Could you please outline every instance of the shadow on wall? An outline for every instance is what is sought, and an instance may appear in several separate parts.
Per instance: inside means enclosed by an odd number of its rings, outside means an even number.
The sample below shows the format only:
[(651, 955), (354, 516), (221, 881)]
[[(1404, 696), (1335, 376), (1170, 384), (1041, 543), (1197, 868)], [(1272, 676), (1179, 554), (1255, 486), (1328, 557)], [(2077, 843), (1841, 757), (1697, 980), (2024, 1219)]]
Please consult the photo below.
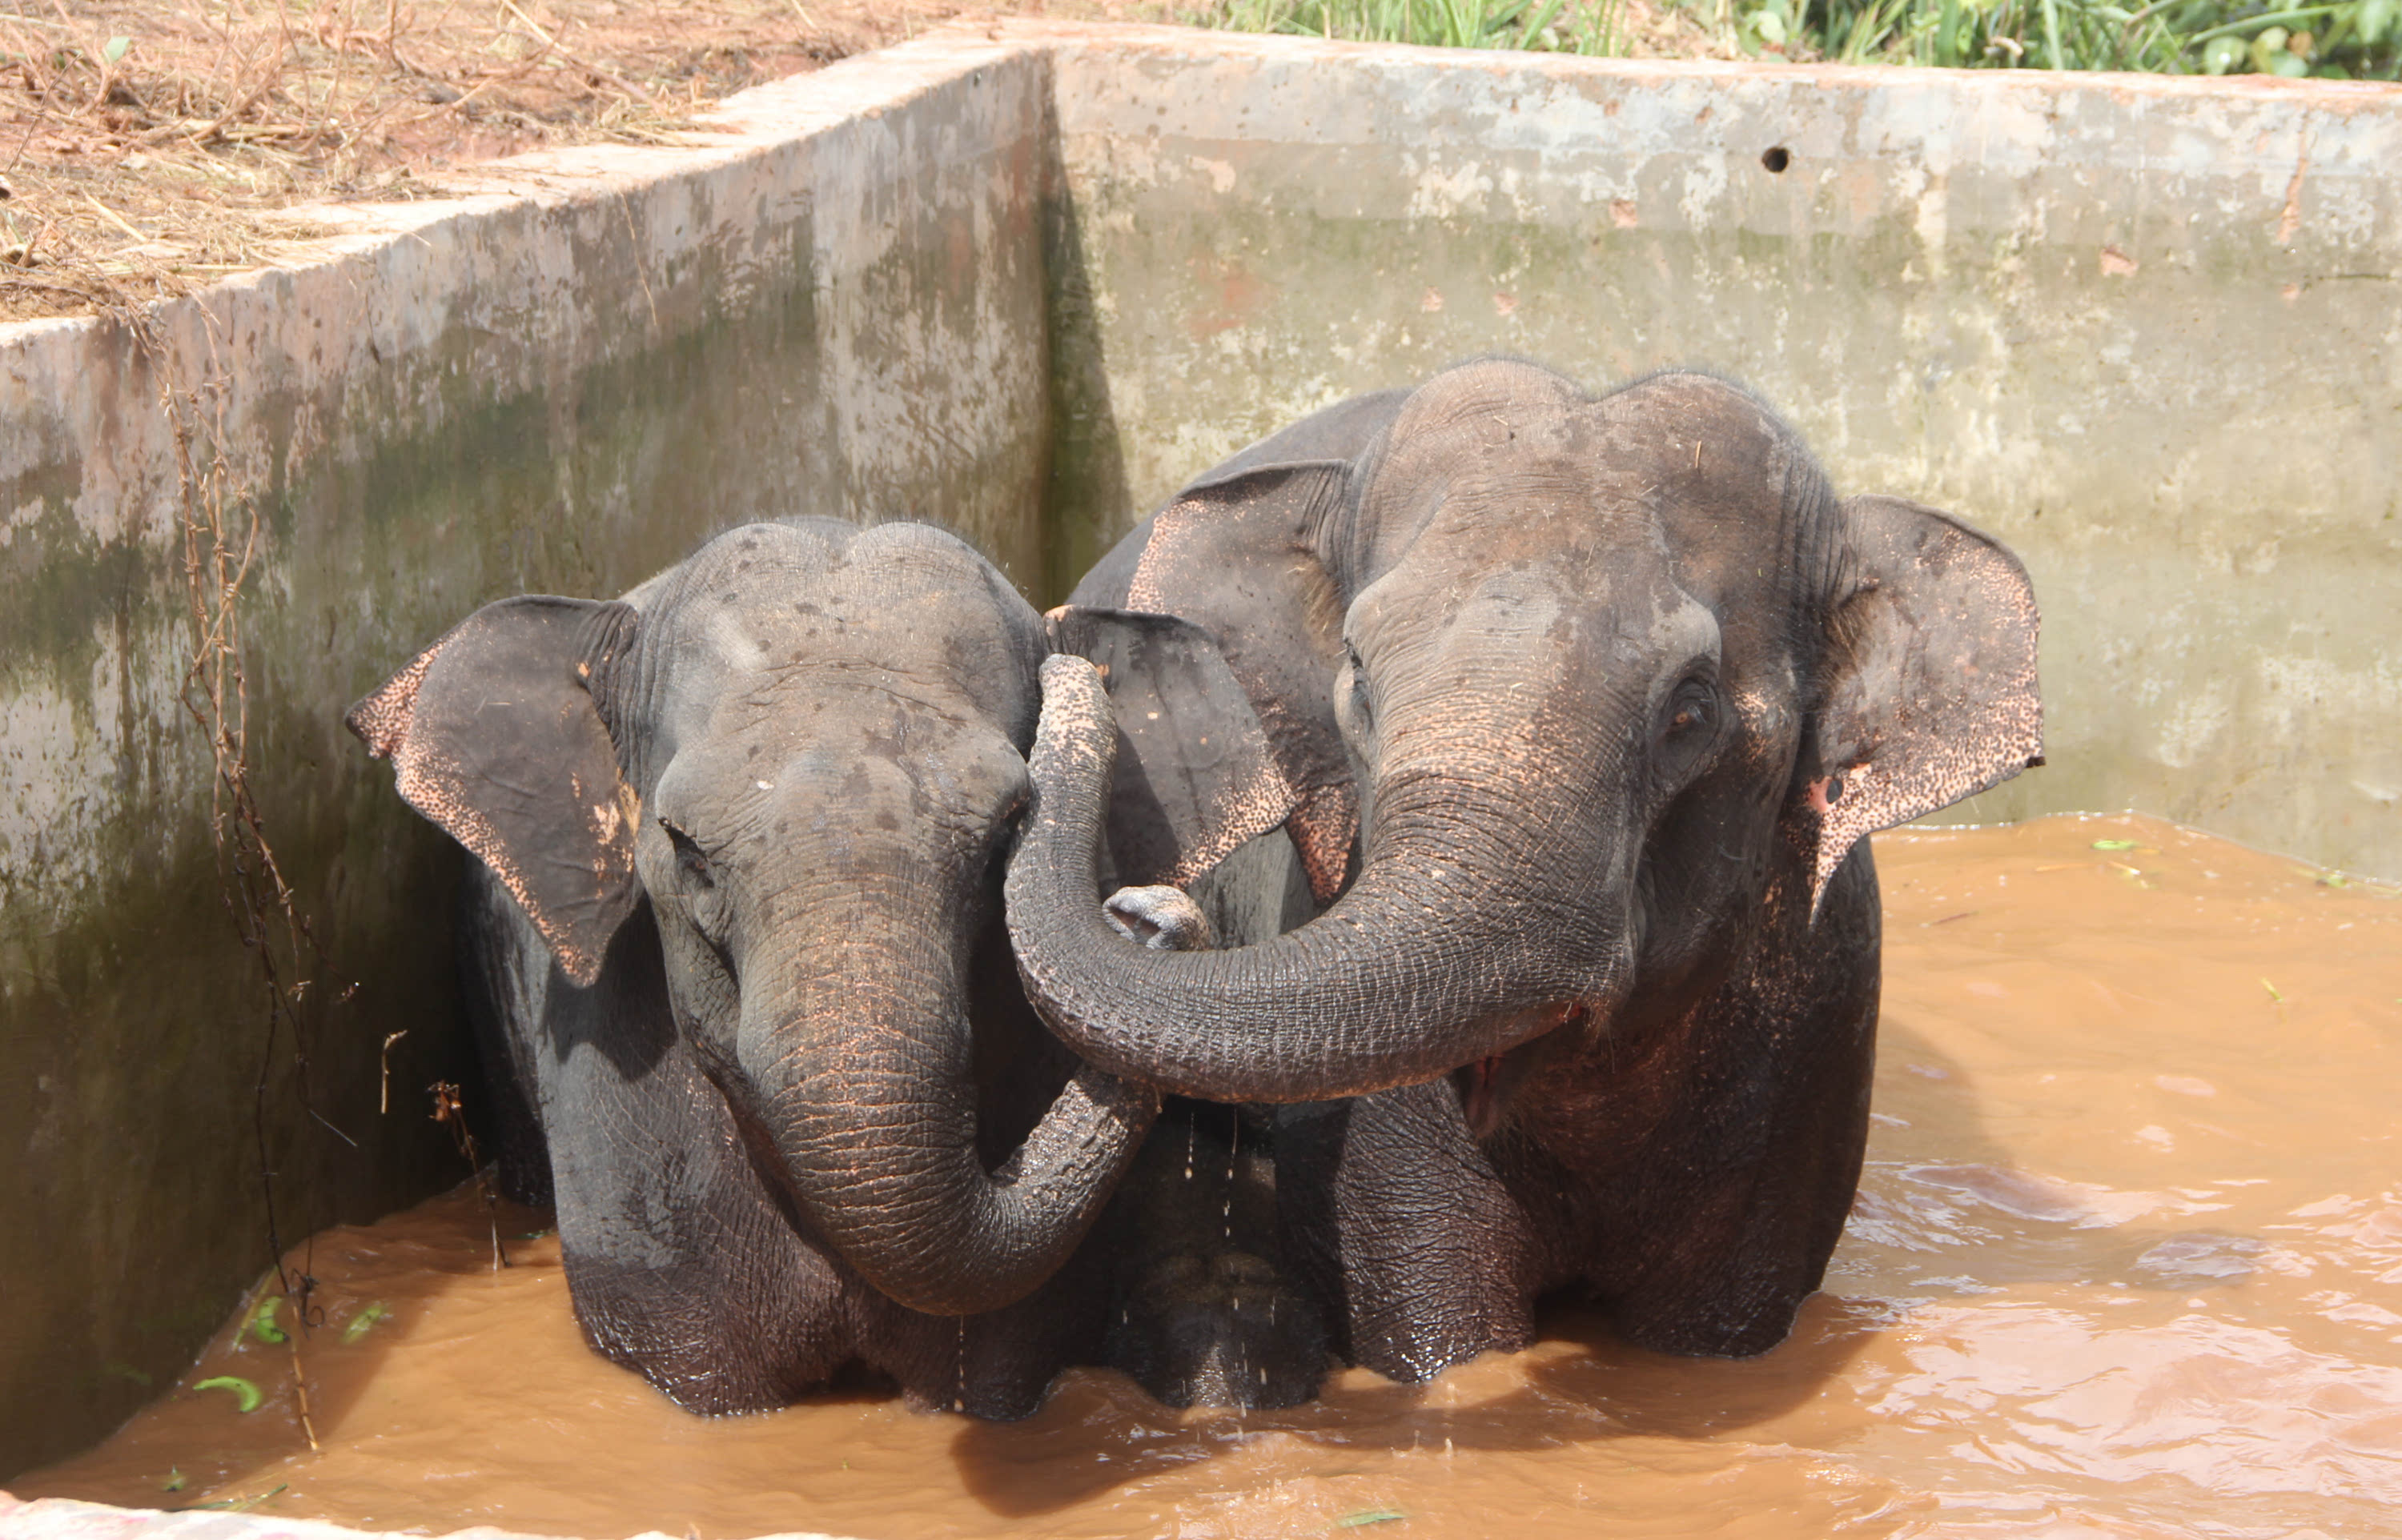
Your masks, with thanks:
[(1083, 229), (1085, 215), (1069, 187), (1056, 124), (1044, 142), (1043, 267), (1048, 311), (1046, 369), (1050, 392), (1049, 461), (1043, 505), (1044, 564), (1038, 592), (1029, 597), (1040, 610), (1064, 602), (1077, 582), (1144, 511), (1132, 508), (1116, 414), (1111, 406), (1103, 333)]

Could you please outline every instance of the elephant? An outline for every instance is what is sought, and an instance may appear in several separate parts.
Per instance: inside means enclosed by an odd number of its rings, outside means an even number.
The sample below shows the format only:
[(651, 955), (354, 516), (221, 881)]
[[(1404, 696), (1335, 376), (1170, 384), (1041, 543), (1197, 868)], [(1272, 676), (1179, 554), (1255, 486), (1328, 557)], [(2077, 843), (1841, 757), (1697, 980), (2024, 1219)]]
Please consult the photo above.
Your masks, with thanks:
[[(1282, 828), (1317, 912), (1287, 931), (1233, 950), (1151, 951), (1118, 938), (1087, 901), (1127, 810), (1106, 797), (1117, 748), (1109, 700), (1082, 660), (1047, 660), (1029, 808), (1005, 888), (1012, 943), (1037, 1010), (1084, 1061), (1186, 1096), (1277, 1106), (1277, 1196), (1287, 1257), (1326, 1305), (1340, 1352), (1404, 1382), (1531, 1340), (1537, 1300), (1573, 1294), (1601, 1308), (1632, 1344), (1688, 1355), (1749, 1356), (1778, 1344), (1821, 1277), (1853, 1200), (1865, 1147), (1880, 979), (1880, 907), (1867, 834), (1943, 807), (2042, 762), (2035, 595), (2015, 556), (1950, 515), (1889, 495), (1840, 498), (1796, 433), (1745, 387), (1702, 371), (1664, 371), (1594, 395), (1536, 363), (1485, 358), (1307, 418), (1196, 479), (1111, 551), (1070, 597), (1081, 613), (1167, 612), (1210, 632), (1271, 742), (1221, 844)], [(1215, 858), (1158, 834), (1180, 883)], [(1108, 901), (1135, 929), (1153, 899), (1125, 890)]]
[[(501, 1176), (515, 1196), (554, 1203), (574, 1312), (589, 1342), (693, 1411), (720, 1414), (779, 1406), (860, 1366), (892, 1378), (914, 1398), (995, 1418), (1029, 1412), (1058, 1368), (1099, 1353), (1114, 1265), (1084, 1243), (1154, 1121), (1155, 1092), (1076, 1064), (1028, 1011), (1001, 928), (1000, 874), (1021, 803), (1050, 627), (980, 556), (929, 526), (795, 519), (736, 527), (614, 602), (525, 595), (484, 605), (350, 710), (347, 724), (396, 772), (401, 796), (471, 852), (460, 952), (464, 996), (502, 1106)], [(1118, 660), (1122, 686), (1172, 712), (1196, 652), (1222, 695), (1234, 690), (1223, 664), (1186, 623), (1155, 617), (1079, 634)], [(1145, 812), (1205, 845), (1217, 836), (1165, 763), (1143, 785)]]

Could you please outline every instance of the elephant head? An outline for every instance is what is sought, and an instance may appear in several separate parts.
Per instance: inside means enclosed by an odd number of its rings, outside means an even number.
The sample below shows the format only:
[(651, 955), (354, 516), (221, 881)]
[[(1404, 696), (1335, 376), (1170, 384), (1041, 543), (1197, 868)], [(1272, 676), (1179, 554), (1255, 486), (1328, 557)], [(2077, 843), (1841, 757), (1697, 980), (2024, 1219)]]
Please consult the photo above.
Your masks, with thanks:
[(1225, 1100), (1301, 1101), (1361, 1094), (1462, 1071), (1472, 1106), (1519, 1046), (1567, 1028), (1594, 1041), (1687, 1010), (1774, 921), (1810, 927), (1861, 835), (1942, 807), (2038, 762), (2035, 604), (2022, 570), (2006, 549), (1943, 513), (1889, 497), (1838, 498), (1795, 433), (1740, 387), (1693, 373), (1658, 375), (1596, 398), (1531, 364), (1489, 360), (1451, 370), (1413, 392), (1360, 398), (1263, 443), (1181, 494), (1095, 569), (1081, 601), (1173, 610), (1214, 634), (1271, 736), (1273, 753), (1249, 791), (1257, 829), (1287, 822), (1325, 912), (1269, 942), (1219, 953), (1143, 952), (1114, 938), (1090, 904), (1111, 733), (1100, 690), (1081, 661), (1050, 661), (1030, 817), (1008, 883), (1011, 930), (1029, 992), (1057, 1033), (1089, 1061), (1182, 1093)]
[[(615, 603), (526, 596), (484, 606), (354, 708), (347, 720), (374, 753), (394, 760), (402, 796), (486, 864), (544, 939), (567, 983), (600, 988), (613, 936), (641, 903), (654, 911), (675, 1024), (730, 1107), (754, 1161), (810, 1230), (880, 1291), (909, 1308), (946, 1315), (986, 1312), (1026, 1295), (1064, 1260), (1098, 1213), (1157, 1110), (1155, 1093), (1082, 1067), (998, 1170), (979, 1158), (970, 961), (999, 924), (999, 873), (1023, 802), (1046, 626), (987, 564), (954, 538), (918, 525), (870, 529), (809, 520), (740, 527)], [(1131, 629), (1175, 642), (1178, 622)]]

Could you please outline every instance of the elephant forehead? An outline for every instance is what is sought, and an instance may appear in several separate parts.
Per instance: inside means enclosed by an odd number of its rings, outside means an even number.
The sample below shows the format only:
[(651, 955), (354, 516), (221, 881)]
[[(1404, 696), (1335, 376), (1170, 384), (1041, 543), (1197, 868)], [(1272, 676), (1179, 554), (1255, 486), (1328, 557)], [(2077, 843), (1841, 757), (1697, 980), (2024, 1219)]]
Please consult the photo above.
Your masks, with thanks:
[(678, 736), (720, 736), (806, 722), (829, 714), (879, 722), (896, 714), (940, 722), (987, 723), (1013, 739), (1028, 732), (1038, 695), (1039, 642), (1014, 633), (988, 608), (959, 615), (926, 598), (870, 605), (864, 598), (815, 593), (779, 595), (774, 602), (756, 602), (738, 594), (679, 606), (646, 631), (643, 678), (655, 708)]
[(920, 838), (976, 835), (1003, 818), (1026, 792), (1026, 768), (1010, 743), (989, 725), (937, 718), (889, 696), (878, 705), (855, 700), (822, 712), (752, 720), (737, 731), (715, 735), (675, 754), (653, 799), (658, 814), (696, 835), (714, 828), (730, 839), (781, 841), (854, 832)]
[(1462, 375), (1438, 400), (1443, 410), (1404, 414), (1367, 497), (1373, 570), (1389, 570), (1414, 558), (1475, 566), (1578, 553), (1603, 563), (1618, 563), (1648, 547), (1666, 553), (1696, 591), (1734, 591), (1776, 573), (1789, 549), (1831, 505), (1815, 461), (1763, 405), (1738, 387), (1706, 376), (1680, 372), (1653, 377), (1597, 399), (1540, 386), (1545, 377), (1496, 367)]
[(746, 526), (717, 537), (675, 571), (673, 584), (645, 596), (646, 628), (660, 632), (673, 648), (700, 648), (736, 667), (767, 667), (811, 655), (879, 662), (918, 674), (957, 669), (961, 658), (982, 657), (984, 668), (1031, 675), (1033, 665), (1018, 655), (1040, 649), (1041, 619), (992, 568), (957, 538), (924, 525), (896, 524), (861, 529), (831, 520), (804, 518), (791, 523)]
[(1653, 528), (1637, 527), (1617, 541), (1566, 540), (1513, 550), (1463, 537), (1455, 543), (1426, 539), (1356, 599), (1348, 623), (1356, 643), (1365, 649), (1403, 645), (1415, 638), (1484, 639), (1505, 645), (1528, 642), (1568, 648), (1656, 634), (1664, 618), (1691, 604)]

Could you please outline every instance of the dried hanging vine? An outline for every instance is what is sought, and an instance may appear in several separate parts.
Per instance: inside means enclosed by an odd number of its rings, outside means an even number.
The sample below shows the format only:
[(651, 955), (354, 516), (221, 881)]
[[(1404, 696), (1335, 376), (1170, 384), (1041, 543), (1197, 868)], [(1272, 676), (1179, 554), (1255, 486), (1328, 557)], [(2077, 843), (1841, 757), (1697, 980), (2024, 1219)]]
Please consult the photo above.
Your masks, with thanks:
[(199, 313), (209, 330), (210, 358), (192, 381), (180, 383), (151, 312), (117, 311), (158, 377), (160, 406), (172, 433), (178, 488), (176, 512), (190, 651), (177, 696), (208, 744), (212, 761), (210, 823), (223, 900), (241, 942), (256, 963), (264, 1027), (253, 1102), (253, 1128), (270, 1265), (300, 1331), (289, 1334), (298, 1416), (311, 1451), (317, 1448), (299, 1341), (324, 1314), (311, 1302), (315, 1282), (307, 1266), (287, 1267), (280, 1226), (269, 1132), (273, 1071), (287, 1042), (301, 1107), (313, 1120), (356, 1148), (355, 1142), (318, 1112), (310, 1093), (310, 1036), (301, 1010), (324, 955), (275, 855), (252, 778), (242, 616), (243, 592), (260, 557), (261, 519), (255, 490), (238, 479), (226, 456), (228, 378), (215, 352), (214, 320), (202, 307)]

